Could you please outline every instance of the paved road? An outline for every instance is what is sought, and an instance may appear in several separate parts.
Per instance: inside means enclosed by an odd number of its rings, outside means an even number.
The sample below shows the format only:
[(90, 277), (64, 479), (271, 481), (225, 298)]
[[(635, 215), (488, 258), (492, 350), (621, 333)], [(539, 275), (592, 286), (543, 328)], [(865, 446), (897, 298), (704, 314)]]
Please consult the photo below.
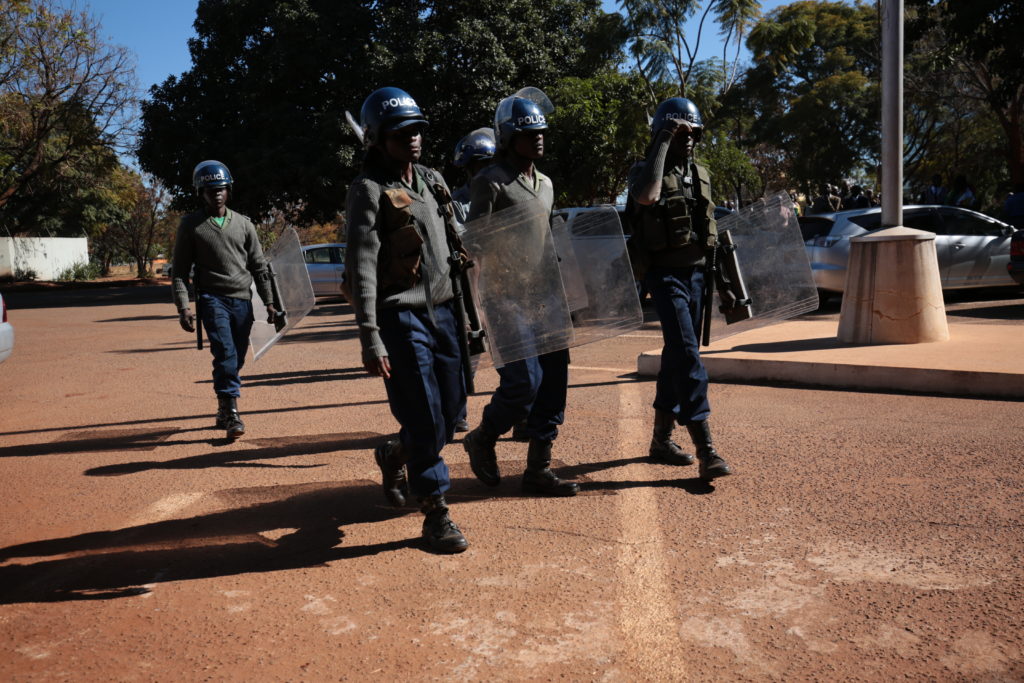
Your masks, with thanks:
[[(23, 680), (658, 680), (1017, 680), (1024, 678), (1021, 403), (726, 384), (712, 387), (717, 444), (738, 473), (709, 487), (689, 469), (645, 462), (653, 384), (634, 375), (637, 354), (658, 345), (656, 326), (574, 351), (568, 419), (554, 453), (565, 469), (585, 481), (583, 495), (567, 500), (524, 499), (517, 494), (525, 446), (508, 441), (498, 444), (505, 480), (497, 491), (477, 485), (457, 443), (446, 451), (455, 478), (453, 514), (472, 544), (463, 556), (436, 556), (419, 549), (419, 513), (384, 507), (370, 448), (395, 429), (380, 382), (361, 373), (350, 310), (339, 302), (324, 302), (285, 342), (247, 369), (242, 406), (250, 433), (231, 445), (213, 430), (209, 360), (178, 327), (167, 295), (139, 287), (63, 304), (22, 293), (11, 312), (18, 334), (15, 356), (0, 366), (0, 474), (4, 487), (0, 532), (0, 678)], [(477, 417), (497, 378), (485, 369), (469, 413)]]

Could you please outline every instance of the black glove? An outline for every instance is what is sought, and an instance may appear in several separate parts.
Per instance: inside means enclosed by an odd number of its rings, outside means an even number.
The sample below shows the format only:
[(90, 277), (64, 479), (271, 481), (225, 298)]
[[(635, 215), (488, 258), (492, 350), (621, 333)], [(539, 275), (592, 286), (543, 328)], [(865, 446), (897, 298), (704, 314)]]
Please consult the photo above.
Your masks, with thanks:
[(191, 333), (196, 331), (195, 324), (195, 317), (191, 309), (183, 309), (179, 315), (179, 323), (183, 330)]

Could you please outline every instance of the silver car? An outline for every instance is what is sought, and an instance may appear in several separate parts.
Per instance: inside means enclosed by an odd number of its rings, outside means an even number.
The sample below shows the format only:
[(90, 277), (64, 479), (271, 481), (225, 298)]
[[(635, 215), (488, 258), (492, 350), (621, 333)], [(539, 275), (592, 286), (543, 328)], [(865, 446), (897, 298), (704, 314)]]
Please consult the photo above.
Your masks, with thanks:
[[(1007, 272), (1010, 250), (1010, 238), (1015, 228), (983, 214), (957, 207), (912, 205), (903, 207), (903, 226), (936, 233), (935, 243), (942, 289), (959, 289), (979, 287), (1018, 286)], [(849, 239), (881, 228), (881, 209), (877, 207), (800, 217), (799, 221), (815, 284), (824, 299), (830, 294), (843, 292), (851, 247)]]
[(315, 296), (341, 296), (341, 289), (342, 277), (345, 269), (346, 243), (330, 243), (309, 245), (302, 247), (303, 254), (312, 287)]

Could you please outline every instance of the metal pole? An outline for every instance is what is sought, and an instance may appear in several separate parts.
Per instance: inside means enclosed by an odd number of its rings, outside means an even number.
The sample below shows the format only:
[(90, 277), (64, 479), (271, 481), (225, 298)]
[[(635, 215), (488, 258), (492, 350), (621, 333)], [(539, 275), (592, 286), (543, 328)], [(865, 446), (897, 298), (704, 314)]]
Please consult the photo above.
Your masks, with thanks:
[(904, 42), (903, 25), (903, 0), (882, 0), (882, 208), (881, 223), (884, 228), (902, 225), (903, 181), (903, 46)]

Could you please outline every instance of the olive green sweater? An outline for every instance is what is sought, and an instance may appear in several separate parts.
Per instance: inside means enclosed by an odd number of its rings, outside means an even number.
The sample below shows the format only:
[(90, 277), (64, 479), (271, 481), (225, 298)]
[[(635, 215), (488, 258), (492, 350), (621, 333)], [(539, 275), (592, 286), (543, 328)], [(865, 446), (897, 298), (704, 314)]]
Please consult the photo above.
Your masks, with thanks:
[(265, 258), (254, 226), (248, 218), (229, 209), (222, 226), (218, 226), (204, 210), (183, 216), (178, 228), (173, 255), (173, 298), (179, 312), (189, 307), (187, 286), (191, 270), (195, 266), (195, 287), (199, 291), (247, 300), (251, 299), (251, 287), (255, 277), (258, 293), (264, 302), (272, 302), (272, 296)]

